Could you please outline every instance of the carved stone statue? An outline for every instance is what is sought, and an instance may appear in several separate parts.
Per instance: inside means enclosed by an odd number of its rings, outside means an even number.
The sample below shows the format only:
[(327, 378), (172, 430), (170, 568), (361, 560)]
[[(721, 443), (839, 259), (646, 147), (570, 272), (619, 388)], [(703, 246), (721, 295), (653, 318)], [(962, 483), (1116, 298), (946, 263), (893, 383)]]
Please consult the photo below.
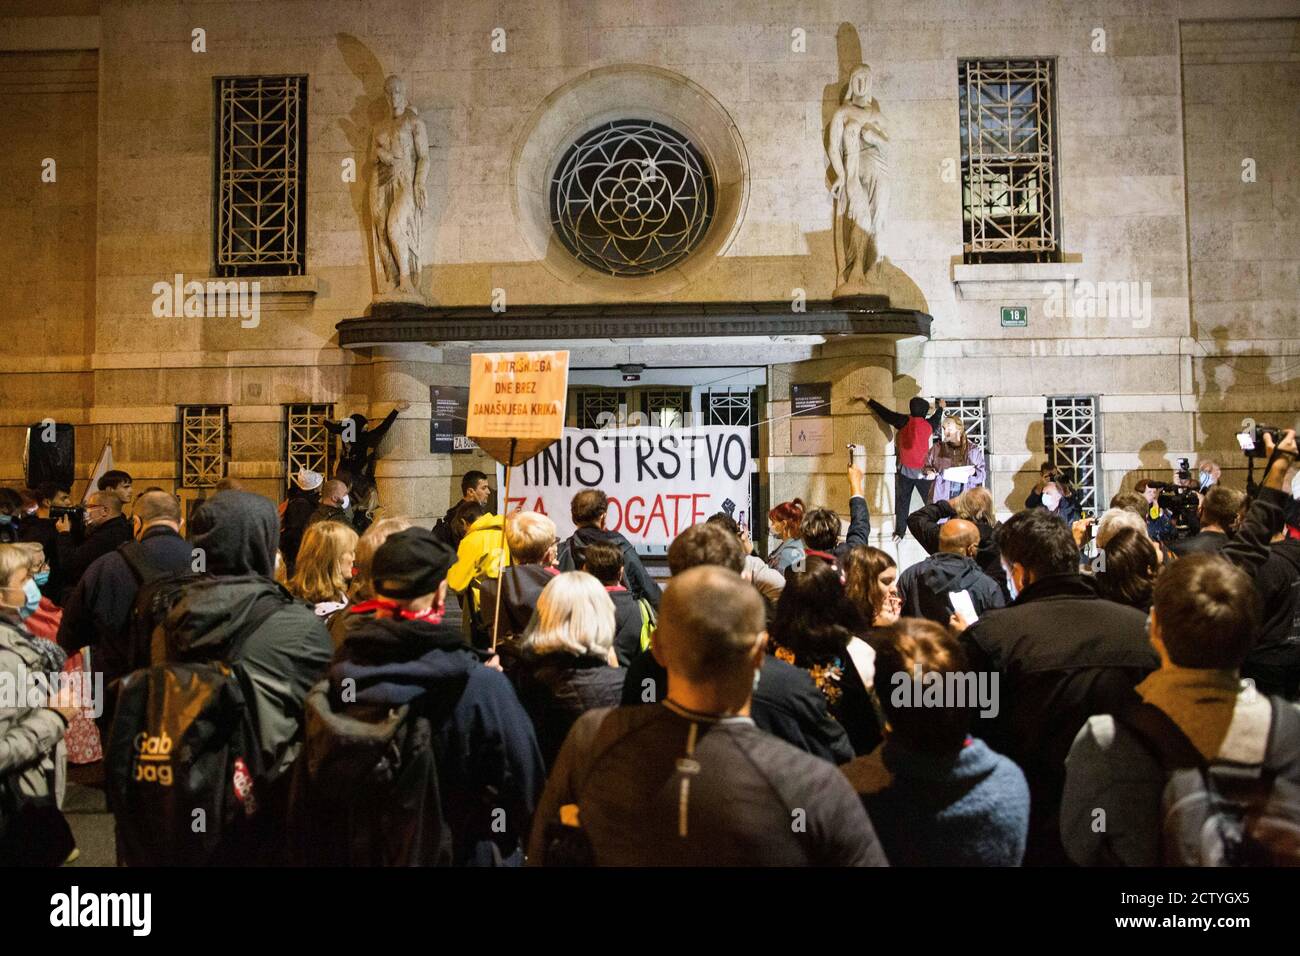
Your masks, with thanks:
[(852, 71), (842, 103), (834, 114), (829, 127), (828, 157), (834, 177), (830, 192), (835, 202), (835, 228), (838, 281), (833, 297), (863, 294), (869, 292), (867, 274), (880, 264), (879, 237), (888, 200), (889, 174), (885, 153), (888, 138), (884, 130), (879, 104), (871, 96), (871, 68), (862, 63)]
[(389, 76), (385, 83), (385, 91), (391, 114), (371, 131), (370, 157), (373, 167), (369, 193), (373, 243), (382, 273), (374, 302), (406, 302), (427, 304), (428, 300), (420, 290), (420, 252), (421, 220), (427, 205), (426, 181), (429, 167), (429, 146), (426, 125), (407, 101), (404, 82), (398, 76)]

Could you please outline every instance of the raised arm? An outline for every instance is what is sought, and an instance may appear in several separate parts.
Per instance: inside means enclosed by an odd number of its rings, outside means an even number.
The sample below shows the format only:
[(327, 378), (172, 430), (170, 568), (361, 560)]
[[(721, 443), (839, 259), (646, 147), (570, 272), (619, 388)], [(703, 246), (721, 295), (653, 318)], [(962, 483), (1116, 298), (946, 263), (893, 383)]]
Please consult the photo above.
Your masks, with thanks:
[(871, 410), (886, 423), (899, 430), (906, 425), (909, 417), (908, 415), (896, 412), (884, 406), (873, 399), (867, 398), (867, 403)]
[(1222, 549), (1221, 554), (1253, 577), (1268, 559), (1271, 538), (1283, 529), (1290, 496), (1283, 488), (1286, 474), (1297, 455), (1296, 436), (1294, 430), (1287, 430), (1276, 447), (1270, 436), (1265, 435), (1265, 448), (1269, 455), (1269, 465), (1257, 495), (1240, 523), (1235, 535)]

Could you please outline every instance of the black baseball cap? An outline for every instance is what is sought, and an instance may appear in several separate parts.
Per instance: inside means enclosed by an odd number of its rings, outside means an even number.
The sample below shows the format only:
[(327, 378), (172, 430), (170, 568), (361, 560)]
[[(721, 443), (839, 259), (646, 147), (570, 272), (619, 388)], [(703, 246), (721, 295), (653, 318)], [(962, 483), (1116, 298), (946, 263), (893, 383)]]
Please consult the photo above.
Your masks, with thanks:
[(412, 599), (436, 591), (455, 559), (455, 553), (426, 529), (413, 527), (391, 535), (376, 552), (372, 560), (371, 576), (377, 594), (396, 599)]

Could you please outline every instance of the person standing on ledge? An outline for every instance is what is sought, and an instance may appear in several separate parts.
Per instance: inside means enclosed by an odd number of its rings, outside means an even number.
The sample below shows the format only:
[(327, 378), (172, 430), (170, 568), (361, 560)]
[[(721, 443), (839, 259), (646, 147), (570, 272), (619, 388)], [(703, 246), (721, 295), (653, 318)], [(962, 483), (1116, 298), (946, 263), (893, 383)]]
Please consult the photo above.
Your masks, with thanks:
[(942, 398), (938, 400), (936, 408), (932, 414), (925, 399), (918, 396), (910, 399), (908, 415), (893, 411), (871, 398), (859, 396), (882, 421), (896, 429), (895, 518), (893, 537), (895, 541), (901, 541), (906, 531), (913, 489), (920, 491), (923, 504), (929, 503), (932, 481), (922, 478), (929, 448), (946, 404)]

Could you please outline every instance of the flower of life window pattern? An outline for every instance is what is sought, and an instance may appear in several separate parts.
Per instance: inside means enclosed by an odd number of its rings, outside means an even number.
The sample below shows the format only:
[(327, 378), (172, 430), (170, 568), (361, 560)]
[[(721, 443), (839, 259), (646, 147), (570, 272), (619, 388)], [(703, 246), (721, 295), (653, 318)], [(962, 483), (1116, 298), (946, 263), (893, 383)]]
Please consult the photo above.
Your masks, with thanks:
[(227, 426), (227, 406), (180, 406), (180, 436), (181, 486), (187, 488), (203, 488), (215, 486), (225, 475), (229, 452), (229, 430)]
[(1054, 96), (1054, 59), (1026, 60), (964, 60), (959, 62), (959, 94), (963, 216), (963, 250), (966, 263), (1009, 261), (1058, 261), (1055, 171)]
[(714, 213), (715, 201), (713, 178), (703, 157), (685, 137), (668, 127), (651, 121), (623, 120), (605, 124), (577, 139), (558, 164), (550, 186), (550, 215), (553, 228), (565, 247), (581, 262), (610, 275), (628, 277), (649, 276), (675, 265), (689, 255), (705, 234)]
[(215, 268), (219, 276), (299, 275), (305, 272), (306, 141), (305, 124), (306, 76), (217, 78), (217, 136)]
[(1048, 398), (1045, 419), (1045, 449), (1048, 460), (1062, 469), (1073, 482), (1076, 490), (1076, 500), (1082, 510), (1091, 511), (1095, 516), (1099, 511), (1098, 502), (1102, 497), (1101, 477), (1098, 469), (1099, 437), (1096, 397), (1090, 396), (1055, 396)]
[(333, 443), (331, 435), (324, 425), (324, 420), (332, 416), (332, 404), (292, 404), (285, 406), (286, 461), (286, 474), (291, 478), (304, 468), (328, 477), (331, 473)]
[(946, 404), (944, 415), (952, 415), (960, 419), (965, 427), (968, 440), (988, 453), (987, 430), (987, 400), (983, 398), (944, 398)]

